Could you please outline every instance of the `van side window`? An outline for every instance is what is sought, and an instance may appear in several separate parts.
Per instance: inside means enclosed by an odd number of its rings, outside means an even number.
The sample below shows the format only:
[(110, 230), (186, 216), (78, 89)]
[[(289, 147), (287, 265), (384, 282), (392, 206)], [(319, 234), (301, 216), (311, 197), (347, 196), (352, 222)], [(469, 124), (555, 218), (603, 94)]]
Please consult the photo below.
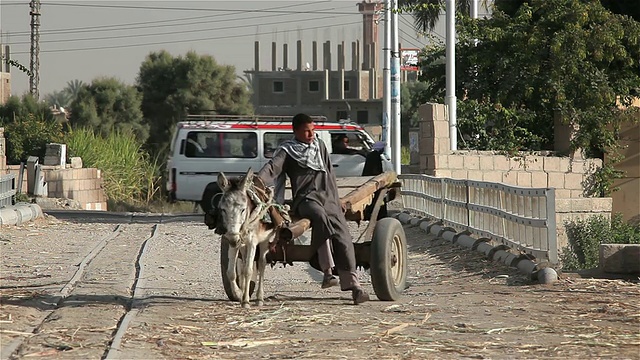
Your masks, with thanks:
[(257, 134), (253, 132), (222, 132), (200, 131), (190, 131), (187, 136), (187, 142), (185, 154), (186, 157), (201, 158), (253, 158), (257, 157)]
[(332, 146), (332, 154), (352, 154), (362, 152), (366, 153), (370, 148), (370, 147), (363, 136), (357, 133), (353, 132), (331, 132)]
[(264, 158), (271, 158), (274, 152), (280, 144), (284, 141), (292, 139), (294, 137), (293, 132), (268, 132), (264, 134)]

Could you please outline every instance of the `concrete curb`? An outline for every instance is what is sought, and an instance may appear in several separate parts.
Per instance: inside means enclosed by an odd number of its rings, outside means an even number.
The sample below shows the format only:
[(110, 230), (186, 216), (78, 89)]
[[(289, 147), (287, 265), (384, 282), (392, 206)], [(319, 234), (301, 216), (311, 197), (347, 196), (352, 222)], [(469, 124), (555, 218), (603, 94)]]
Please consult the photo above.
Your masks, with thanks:
[(18, 203), (12, 206), (7, 206), (0, 208), (0, 226), (5, 226), (21, 225), (30, 221), (43, 217), (43, 211), (39, 205), (31, 203)]
[(478, 239), (471, 237), (469, 233), (465, 232), (457, 233), (455, 229), (443, 226), (441, 223), (425, 218), (418, 218), (407, 212), (399, 212), (392, 216), (396, 218), (405, 225), (418, 226), (424, 231), (464, 248), (477, 251), (484, 254), (488, 260), (499, 262), (511, 267), (517, 268), (520, 272), (530, 277), (531, 280), (537, 281), (542, 284), (549, 284), (558, 280), (558, 274), (553, 268), (544, 266), (537, 264), (525, 255), (516, 255), (510, 252), (508, 246), (504, 245), (493, 246), (489, 244), (489, 239), (482, 238)]

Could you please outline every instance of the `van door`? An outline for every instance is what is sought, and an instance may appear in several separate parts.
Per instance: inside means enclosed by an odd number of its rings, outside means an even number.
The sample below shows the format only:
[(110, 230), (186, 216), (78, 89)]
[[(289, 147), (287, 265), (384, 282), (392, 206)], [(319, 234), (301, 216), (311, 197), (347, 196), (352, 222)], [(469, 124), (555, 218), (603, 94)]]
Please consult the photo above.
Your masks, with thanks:
[(261, 161), (258, 155), (258, 142), (257, 131), (221, 130), (217, 131), (194, 129), (187, 133), (186, 140), (182, 142), (180, 153), (180, 160), (172, 159), (173, 166), (176, 170), (176, 176), (182, 180), (177, 183), (176, 198), (181, 200), (200, 201), (206, 185), (217, 180), (218, 173), (223, 172), (228, 178), (245, 174), (250, 167), (257, 172), (261, 166)]

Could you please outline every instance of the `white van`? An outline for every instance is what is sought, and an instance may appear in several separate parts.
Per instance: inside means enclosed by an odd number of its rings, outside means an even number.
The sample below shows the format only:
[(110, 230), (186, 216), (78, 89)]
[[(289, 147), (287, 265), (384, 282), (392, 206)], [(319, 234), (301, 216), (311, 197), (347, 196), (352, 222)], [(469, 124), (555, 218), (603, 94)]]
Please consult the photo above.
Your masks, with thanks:
[[(274, 151), (281, 142), (294, 137), (291, 125), (292, 117), (200, 115), (188, 116), (187, 120), (178, 123), (172, 142), (167, 168), (167, 189), (170, 200), (201, 202), (206, 185), (216, 182), (218, 173), (222, 171), (229, 176), (244, 175), (249, 167), (257, 171), (268, 162)], [(343, 122), (328, 122), (324, 117), (314, 117), (316, 134), (327, 145), (337, 177), (361, 176), (365, 161), (366, 154), (370, 152), (374, 142), (371, 136), (360, 125)], [(339, 144), (347, 137), (349, 149), (338, 151)], [(383, 156), (383, 166), (385, 170), (392, 170), (390, 162)]]

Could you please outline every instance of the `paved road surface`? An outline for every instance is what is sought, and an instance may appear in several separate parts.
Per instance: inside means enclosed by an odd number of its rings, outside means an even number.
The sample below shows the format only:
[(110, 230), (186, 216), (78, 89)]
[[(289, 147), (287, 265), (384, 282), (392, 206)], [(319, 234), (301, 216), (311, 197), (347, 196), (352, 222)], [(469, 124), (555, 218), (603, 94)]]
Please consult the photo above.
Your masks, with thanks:
[[(245, 310), (225, 297), (220, 278), (218, 239), (200, 222), (137, 223), (119, 218), (107, 223), (83, 219), (62, 221), (49, 217), (31, 224), (0, 229), (0, 350), (2, 359), (275, 359), (296, 358), (328, 359), (519, 358), (640, 358), (640, 285), (618, 280), (591, 280), (562, 276), (556, 285), (534, 285), (513, 270), (487, 261), (480, 256), (426, 235), (418, 228), (404, 227), (409, 239), (410, 283), (402, 302), (381, 302), (376, 299), (359, 306), (351, 305), (350, 294), (334, 289), (320, 290), (320, 275), (305, 264), (268, 269), (265, 294), (268, 298), (264, 307)], [(367, 274), (362, 272), (362, 282), (373, 293)]]

